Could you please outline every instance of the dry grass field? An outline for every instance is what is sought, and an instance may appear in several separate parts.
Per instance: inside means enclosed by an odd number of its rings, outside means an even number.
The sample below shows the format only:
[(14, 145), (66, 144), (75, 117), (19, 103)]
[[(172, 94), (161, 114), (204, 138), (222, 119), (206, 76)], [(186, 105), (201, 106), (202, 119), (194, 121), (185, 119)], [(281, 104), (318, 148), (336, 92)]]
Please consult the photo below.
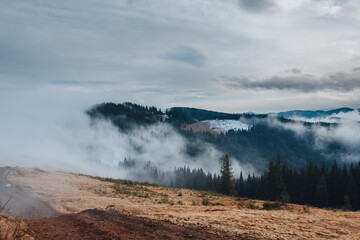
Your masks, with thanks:
[[(207, 192), (184, 189), (170, 188), (126, 181), (117, 181), (61, 172), (52, 172), (33, 169), (13, 168), (8, 177), (9, 181), (25, 190), (34, 197), (45, 202), (60, 214), (71, 214), (66, 216), (73, 216), (72, 219), (89, 219), (89, 212), (84, 212), (79, 216), (70, 215), (89, 209), (95, 209), (113, 214), (115, 213), (134, 218), (134, 225), (139, 224), (139, 235), (132, 238), (137, 240), (142, 231), (150, 239), (155, 236), (146, 234), (148, 224), (143, 225), (144, 221), (154, 221), (149, 225), (156, 226), (166, 223), (161, 229), (173, 229), (167, 231), (182, 232), (186, 235), (178, 235), (177, 239), (190, 238), (184, 233), (203, 231), (204, 235), (191, 235), (196, 239), (209, 234), (208, 239), (214, 239), (225, 236), (229, 239), (360, 239), (360, 212), (349, 212), (338, 210), (328, 210), (291, 204), (283, 205), (254, 200), (223, 196)], [(28, 225), (40, 229), (43, 222), (36, 220), (24, 220)], [(92, 223), (101, 225), (101, 213), (91, 215)], [(123, 235), (110, 235), (116, 239), (122, 239)], [(56, 219), (57, 223), (65, 220), (61, 216)], [(31, 235), (31, 227), (28, 234)], [(70, 223), (65, 227), (69, 228)], [(37, 234), (33, 232), (33, 237)], [(110, 230), (101, 230), (105, 232)]]

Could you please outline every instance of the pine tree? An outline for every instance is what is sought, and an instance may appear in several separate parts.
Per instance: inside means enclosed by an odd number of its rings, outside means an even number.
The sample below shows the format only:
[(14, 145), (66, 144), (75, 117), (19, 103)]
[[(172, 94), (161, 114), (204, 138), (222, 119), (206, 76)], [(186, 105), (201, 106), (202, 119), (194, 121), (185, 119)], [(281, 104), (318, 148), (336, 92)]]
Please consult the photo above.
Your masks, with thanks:
[(316, 190), (315, 202), (318, 207), (327, 207), (329, 203), (329, 197), (327, 183), (325, 178), (324, 175), (322, 175), (317, 185)]
[(226, 154), (223, 161), (220, 172), (221, 187), (221, 191), (222, 193), (227, 195), (231, 195), (235, 194), (234, 181), (232, 169), (231, 164), (229, 158), (230, 157)]
[(212, 173), (208, 173), (206, 176), (206, 190), (214, 191), (215, 190), (214, 187), (214, 183), (213, 178), (211, 174)]
[(305, 172), (304, 177), (302, 198), (302, 202), (305, 203), (316, 204), (315, 198), (316, 192), (317, 183), (318, 183), (320, 176), (317, 176), (317, 171), (318, 173), (317, 167), (310, 160), (304, 170)]
[(355, 210), (359, 209), (360, 198), (357, 187), (355, 179), (351, 173), (350, 175), (347, 188), (346, 197), (348, 197), (350, 205), (351, 205), (351, 209)]
[(243, 175), (241, 171), (239, 179), (237, 179), (236, 186), (237, 196), (240, 197), (244, 197), (245, 195), (245, 185)]
[(341, 175), (340, 170), (336, 161), (335, 160), (331, 168), (328, 178), (329, 200), (331, 206), (336, 207), (341, 207), (343, 204), (343, 199), (341, 185)]
[(340, 184), (339, 182), (341, 191), (340, 193), (341, 197), (344, 197), (346, 195), (348, 186), (349, 174), (347, 168), (348, 167), (344, 164), (342, 169), (340, 179)]
[(289, 200), (289, 196), (286, 190), (286, 189), (285, 185), (283, 181), (282, 170), (280, 159), (280, 157), (278, 157), (276, 161), (270, 161), (269, 164), (268, 171), (266, 177), (266, 195), (269, 200), (286, 202)]

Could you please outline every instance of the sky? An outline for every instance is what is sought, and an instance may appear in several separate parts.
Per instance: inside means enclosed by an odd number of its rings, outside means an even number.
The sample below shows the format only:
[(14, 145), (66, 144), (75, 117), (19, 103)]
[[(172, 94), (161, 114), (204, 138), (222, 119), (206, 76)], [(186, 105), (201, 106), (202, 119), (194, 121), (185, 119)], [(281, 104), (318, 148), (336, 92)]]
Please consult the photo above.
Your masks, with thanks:
[[(90, 125), (83, 111), (98, 103), (129, 101), (144, 105), (153, 105), (164, 109), (176, 106), (187, 106), (227, 112), (255, 112), (264, 113), (300, 109), (331, 109), (342, 107), (360, 108), (360, 2), (356, 0), (185, 0), (178, 1), (162, 0), (30, 0), (0, 0), (0, 164), (42, 167), (61, 164), (63, 169), (78, 171), (89, 165), (88, 173), (100, 174), (100, 166), (116, 166), (119, 159), (132, 154), (130, 143), (144, 144), (142, 140), (150, 137), (152, 133), (142, 129), (129, 135), (118, 134), (109, 123), (99, 123), (98, 127)], [(151, 159), (157, 159), (166, 141), (174, 144), (159, 160), (172, 159), (177, 163), (186, 158), (180, 154), (187, 142), (166, 126), (156, 131), (170, 133), (171, 139), (165, 138), (153, 139), (149, 151), (139, 157), (145, 162)], [(358, 135), (358, 126), (349, 125), (347, 129), (334, 136), (354, 144), (354, 149), (358, 149), (358, 138), (349, 136)], [(222, 154), (208, 146), (207, 153), (199, 159), (215, 159)], [(320, 133), (326, 139), (331, 139), (332, 135)], [(169, 162), (168, 168), (173, 169), (173, 162)]]
[(174, 106), (187, 106), (231, 112), (270, 112), (294, 109), (329, 109), (346, 106), (360, 108), (360, 2), (356, 0), (195, 0), (170, 1), (166, 0), (92, 0), (62, 1), (40, 0), (25, 1), (0, 0), (0, 109), (8, 114), (22, 111), (11, 116), (31, 116), (34, 109), (60, 115), (82, 110), (96, 103), (109, 101), (118, 102), (129, 101), (147, 105), (155, 105), (163, 109)]

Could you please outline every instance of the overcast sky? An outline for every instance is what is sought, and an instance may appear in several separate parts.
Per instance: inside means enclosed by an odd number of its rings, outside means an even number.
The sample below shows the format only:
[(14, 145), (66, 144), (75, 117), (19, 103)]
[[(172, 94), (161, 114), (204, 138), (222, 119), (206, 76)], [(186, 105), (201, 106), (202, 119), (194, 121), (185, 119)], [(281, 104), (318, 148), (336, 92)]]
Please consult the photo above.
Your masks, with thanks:
[(173, 106), (190, 106), (223, 111), (238, 112), (250, 111), (261, 112), (279, 111), (293, 109), (327, 109), (344, 106), (360, 108), (360, 2), (356, 0), (185, 0), (178, 1), (164, 0), (63, 0), (59, 1), (41, 0), (22, 1), (0, 0), (0, 106), (3, 111), (15, 111), (22, 106), (39, 107), (46, 111), (48, 106), (69, 108), (90, 106), (95, 103), (109, 101), (119, 102), (128, 101), (165, 108)]

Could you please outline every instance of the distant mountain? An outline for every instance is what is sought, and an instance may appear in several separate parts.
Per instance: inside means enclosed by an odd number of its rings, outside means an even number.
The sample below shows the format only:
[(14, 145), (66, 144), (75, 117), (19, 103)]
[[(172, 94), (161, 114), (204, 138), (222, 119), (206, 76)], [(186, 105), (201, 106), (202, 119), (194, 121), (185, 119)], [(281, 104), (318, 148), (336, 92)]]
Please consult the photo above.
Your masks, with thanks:
[(321, 118), (330, 116), (334, 114), (351, 112), (355, 110), (354, 109), (346, 107), (342, 107), (344, 108), (340, 108), (326, 111), (322, 110), (318, 110), (314, 111), (310, 110), (294, 110), (290, 111), (282, 112), (277, 113), (277, 116), (280, 116), (286, 118), (300, 117), (307, 118)]
[[(294, 111), (282, 112), (277, 115), (268, 114), (240, 113), (226, 113), (186, 107), (176, 107), (167, 109), (165, 113), (155, 107), (143, 106), (131, 103), (102, 103), (94, 106), (86, 112), (92, 120), (103, 119), (110, 120), (121, 131), (130, 131), (135, 127), (139, 125), (143, 126), (166, 123), (172, 125), (176, 131), (188, 140), (188, 145), (185, 151), (189, 158), (195, 158), (204, 149), (201, 142), (213, 145), (217, 149), (232, 156), (243, 163), (250, 163), (261, 172), (266, 168), (267, 162), (281, 156), (285, 162), (294, 167), (301, 167), (311, 160), (316, 163), (324, 162), (329, 163), (333, 161), (334, 156), (338, 156), (347, 151), (345, 146), (339, 142), (329, 141), (320, 149), (316, 147), (316, 137), (311, 130), (315, 127), (320, 127), (329, 129), (337, 127), (337, 123), (324, 123), (298, 122), (289, 118), (293, 116), (300, 116), (309, 118), (327, 116), (337, 113), (355, 111), (350, 108), (341, 108), (328, 111)], [(299, 136), (292, 127), (293, 123), (301, 124), (310, 131), (303, 131)]]
[(194, 108), (180, 107), (174, 107), (166, 110), (166, 114), (168, 121), (174, 124), (188, 124), (195, 123), (200, 121), (219, 120), (238, 120), (241, 118), (248, 119), (252, 119), (256, 118), (263, 119), (267, 117), (267, 114), (242, 113), (229, 113), (219, 112), (201, 109)]

